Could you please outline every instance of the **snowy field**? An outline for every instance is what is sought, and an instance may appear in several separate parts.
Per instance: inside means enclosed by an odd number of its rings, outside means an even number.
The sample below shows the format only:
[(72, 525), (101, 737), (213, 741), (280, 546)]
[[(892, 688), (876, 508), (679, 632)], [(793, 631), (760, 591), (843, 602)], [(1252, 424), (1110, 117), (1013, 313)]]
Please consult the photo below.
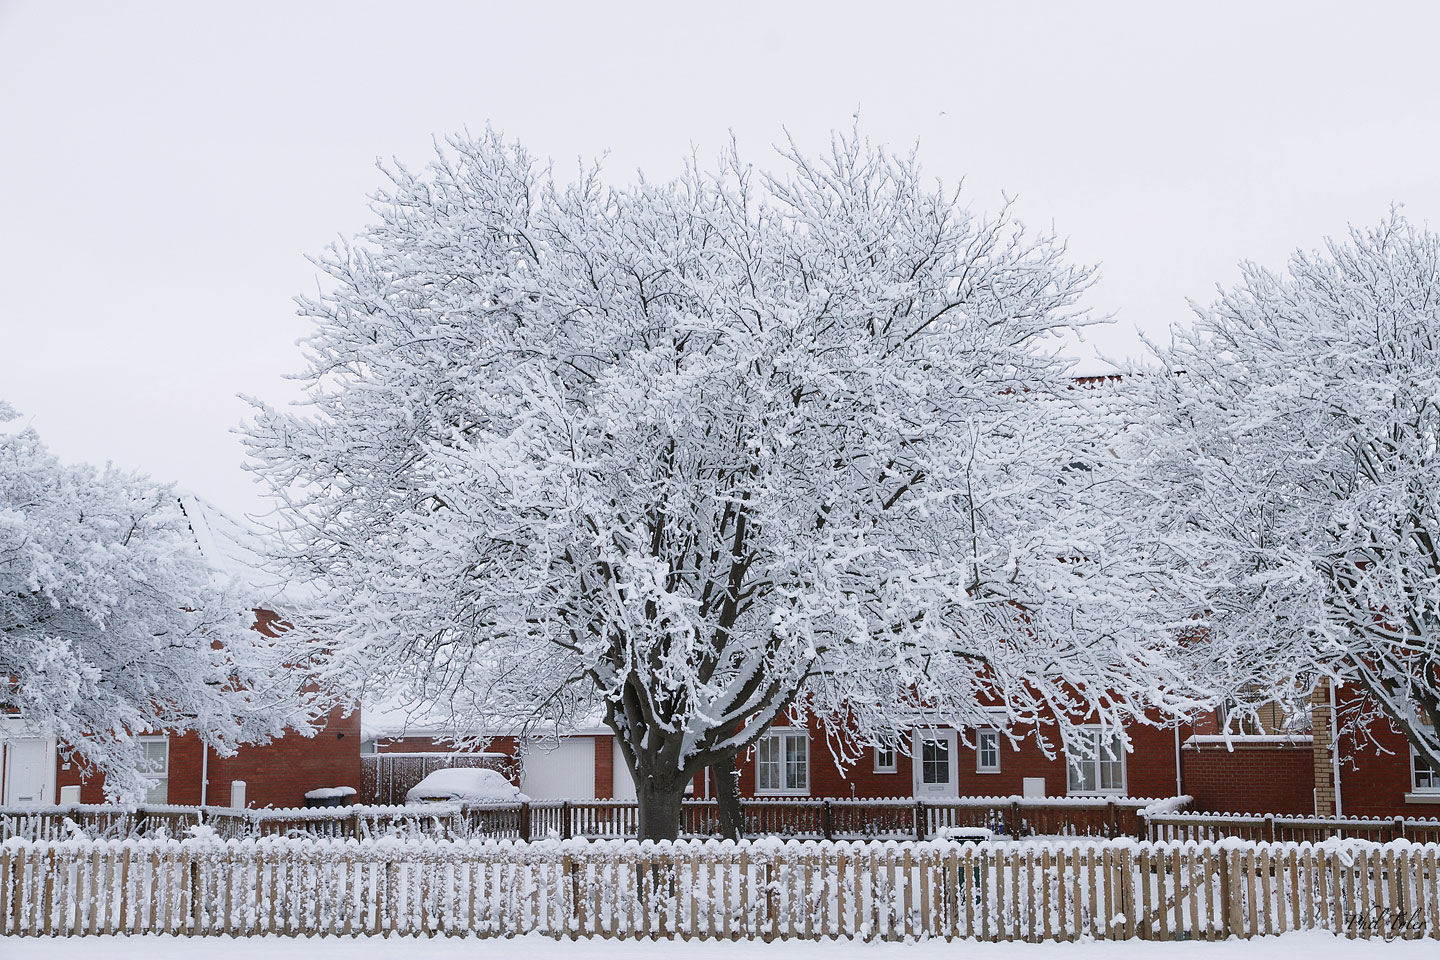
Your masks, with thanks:
[(838, 960), (857, 957), (878, 960), (1098, 960), (1258, 960), (1262, 958), (1303, 956), (1308, 960), (1363, 957), (1405, 960), (1440, 956), (1440, 944), (1430, 940), (1390, 941), (1345, 940), (1320, 932), (1304, 932), (1246, 941), (1163, 943), (1141, 941), (1053, 943), (1044, 944), (948, 942), (940, 940), (912, 943), (700, 941), (640, 942), (629, 940), (585, 940), (574, 943), (533, 936), (505, 940), (377, 938), (185, 938), (153, 936), (40, 939), (0, 938), (0, 960), (58, 960), (82, 955), (110, 960), (190, 960), (198, 954), (217, 960), (373, 960), (399, 958), (438, 960), (523, 957), (527, 960), (574, 960), (578, 956), (608, 960), (655, 960), (678, 957), (694, 960)]

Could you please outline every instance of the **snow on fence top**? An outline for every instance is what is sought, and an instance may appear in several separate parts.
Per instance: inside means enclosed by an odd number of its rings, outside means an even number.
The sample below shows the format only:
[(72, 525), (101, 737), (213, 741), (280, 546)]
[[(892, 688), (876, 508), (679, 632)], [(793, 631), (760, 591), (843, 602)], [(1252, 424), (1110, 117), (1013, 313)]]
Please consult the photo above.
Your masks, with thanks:
[(1228, 747), (1266, 745), (1309, 745), (1313, 743), (1313, 736), (1309, 735), (1193, 735), (1185, 741), (1184, 746), (1196, 748), (1203, 746), (1224, 746)]
[(890, 851), (932, 856), (970, 847), (1006, 852), (1064, 849), (1068, 851), (1280, 850), (1303, 849), (1358, 852), (1400, 849), (1440, 852), (1440, 842), (1386, 841), (1350, 837), (1301, 842), (1289, 841), (1270, 842), (1244, 839), (1150, 841), (1131, 838), (1050, 837), (1019, 840), (993, 839), (965, 843), (947, 838), (928, 840), (824, 840), (771, 837), (735, 840), (713, 838), (665, 840), (552, 838), (529, 841), (501, 838), (464, 838), (445, 840), (421, 836), (385, 836), (360, 839), (273, 836), (229, 838), (203, 835), (183, 838), (136, 837), (113, 839), (72, 838), (41, 840), (13, 837), (0, 841), (0, 857), (24, 851), (28, 857), (53, 851), (84, 855), (130, 851), (132, 855), (182, 850), (193, 859), (248, 853), (294, 853), (318, 858), (388, 855), (436, 861), (483, 860), (533, 863), (566, 856), (590, 859), (627, 858), (638, 855), (657, 857), (731, 856), (744, 852), (751, 863), (790, 854)]

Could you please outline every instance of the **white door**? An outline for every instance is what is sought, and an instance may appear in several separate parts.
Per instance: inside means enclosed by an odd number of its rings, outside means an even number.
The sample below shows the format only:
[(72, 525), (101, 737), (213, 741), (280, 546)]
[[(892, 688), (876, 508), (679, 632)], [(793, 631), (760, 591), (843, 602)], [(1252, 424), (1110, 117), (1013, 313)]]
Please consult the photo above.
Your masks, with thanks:
[(613, 754), (612, 795), (615, 800), (633, 802), (637, 799), (636, 786), (633, 778), (618, 745), (618, 738), (607, 738), (611, 743), (611, 747)]
[(8, 741), (7, 746), (8, 758), (5, 791), (5, 802), (9, 805), (37, 804), (50, 802), (46, 794), (53, 766), (47, 742), (44, 738), (21, 738)]
[(553, 741), (541, 741), (525, 744), (522, 762), (521, 791), (534, 800), (593, 800), (595, 796), (594, 773), (594, 738), (587, 736), (563, 738), (557, 746)]
[(914, 795), (918, 798), (954, 798), (958, 796), (957, 772), (957, 734), (955, 730), (931, 729), (922, 729), (915, 732), (914, 750), (912, 767), (914, 772)]

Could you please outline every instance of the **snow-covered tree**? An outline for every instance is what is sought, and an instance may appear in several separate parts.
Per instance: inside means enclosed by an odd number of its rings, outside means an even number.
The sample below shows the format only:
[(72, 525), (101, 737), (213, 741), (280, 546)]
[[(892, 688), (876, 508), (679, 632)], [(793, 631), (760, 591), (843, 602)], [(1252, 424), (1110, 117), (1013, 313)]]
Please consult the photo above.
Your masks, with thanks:
[(1065, 264), (1062, 243), (1027, 233), (1008, 211), (983, 219), (922, 177), (916, 161), (841, 135), (817, 158), (788, 145), (774, 175), (752, 170), (732, 146), (712, 173), (692, 162), (675, 182), (608, 187), (593, 168), (566, 185), (491, 131), (450, 140), (424, 170), (387, 169), (391, 184), (373, 199), (378, 224), (318, 260), (329, 289), (299, 304), (316, 326), (306, 342), (308, 403), (295, 413), (258, 406), (249, 441), (255, 466), (286, 504), (292, 576), (327, 585), (326, 630), (337, 638), (336, 675), (408, 683), (407, 695), (448, 708), (467, 730), (563, 724), (597, 711), (614, 731), (637, 786), (644, 837), (675, 836), (683, 788), (704, 766), (736, 757), (789, 710), (815, 710), (831, 722), (832, 747), (844, 760), (877, 739), (901, 745), (914, 723), (992, 725), (983, 703), (998, 697), (1015, 725), (1088, 716), (1113, 725), (1151, 705), (1171, 706), (1166, 643), (1133, 614), (1142, 572), (1116, 565), (1106, 542), (1120, 520), (1085, 509), (1104, 435), (1056, 352), (1059, 335), (1088, 320), (1077, 303), (1093, 271)]
[(132, 798), (145, 793), (137, 734), (193, 730), (225, 754), (239, 743), (264, 739), (305, 720), (295, 672), (282, 667), (280, 647), (249, 627), (254, 619), (241, 594), (204, 561), (175, 494), (168, 488), (116, 470), (61, 464), (31, 429), (4, 429), (16, 417), (13, 409), (0, 402), (0, 678), (5, 682), (4, 703), (31, 730), (58, 737), (74, 754), (105, 775), (109, 794)]
[[(1394, 213), (1374, 230), (1355, 229), (1320, 252), (1296, 252), (1282, 274), (1245, 264), (1242, 279), (1159, 352), (1164, 374), (1144, 379), (1143, 392), (1151, 401), (1149, 428), (1136, 435), (1159, 543), (1165, 545), (1180, 587), (1169, 594), (1201, 618), (1209, 640), (1195, 645), (1198, 677), (1245, 710), (1272, 696), (1306, 692), (1325, 679), (1359, 686), (1367, 702), (1404, 732), (1432, 765), (1440, 765), (1440, 739), (1420, 718), (1440, 715), (1440, 322), (1440, 239)], [(1361, 726), (1374, 717), (1352, 715)]]

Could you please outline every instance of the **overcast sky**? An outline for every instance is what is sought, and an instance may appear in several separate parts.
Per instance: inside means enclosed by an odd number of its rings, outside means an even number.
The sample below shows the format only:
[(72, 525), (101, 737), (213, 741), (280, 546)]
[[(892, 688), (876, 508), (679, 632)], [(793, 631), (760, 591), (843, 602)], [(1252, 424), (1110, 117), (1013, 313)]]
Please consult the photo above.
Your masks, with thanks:
[(812, 148), (858, 112), (871, 137), (904, 147), (917, 140), (927, 171), (952, 182), (963, 175), (972, 206), (993, 211), (1007, 191), (1026, 220), (1068, 236), (1074, 257), (1103, 265), (1091, 305), (1118, 318), (1097, 340), (1113, 356), (1137, 351), (1136, 327), (1155, 334), (1187, 316), (1186, 297), (1208, 300), (1216, 282), (1233, 282), (1241, 257), (1279, 266), (1289, 250), (1383, 216), (1393, 199), (1413, 218), (1440, 225), (1439, 4), (1174, 3), (763, 4), (515, 3), (0, 3), (0, 392), (64, 459), (113, 462), (174, 481), (237, 512), (259, 506), (232, 430), (247, 413), (236, 393), (288, 398), (305, 328), (289, 298), (317, 284), (305, 256), (369, 221), (364, 198), (378, 185), (377, 156), (424, 163), (432, 135), (491, 123), (564, 168), (608, 150), (611, 177), (673, 175), (691, 144), (712, 157), (732, 129), (751, 160), (766, 161), (784, 126)]

